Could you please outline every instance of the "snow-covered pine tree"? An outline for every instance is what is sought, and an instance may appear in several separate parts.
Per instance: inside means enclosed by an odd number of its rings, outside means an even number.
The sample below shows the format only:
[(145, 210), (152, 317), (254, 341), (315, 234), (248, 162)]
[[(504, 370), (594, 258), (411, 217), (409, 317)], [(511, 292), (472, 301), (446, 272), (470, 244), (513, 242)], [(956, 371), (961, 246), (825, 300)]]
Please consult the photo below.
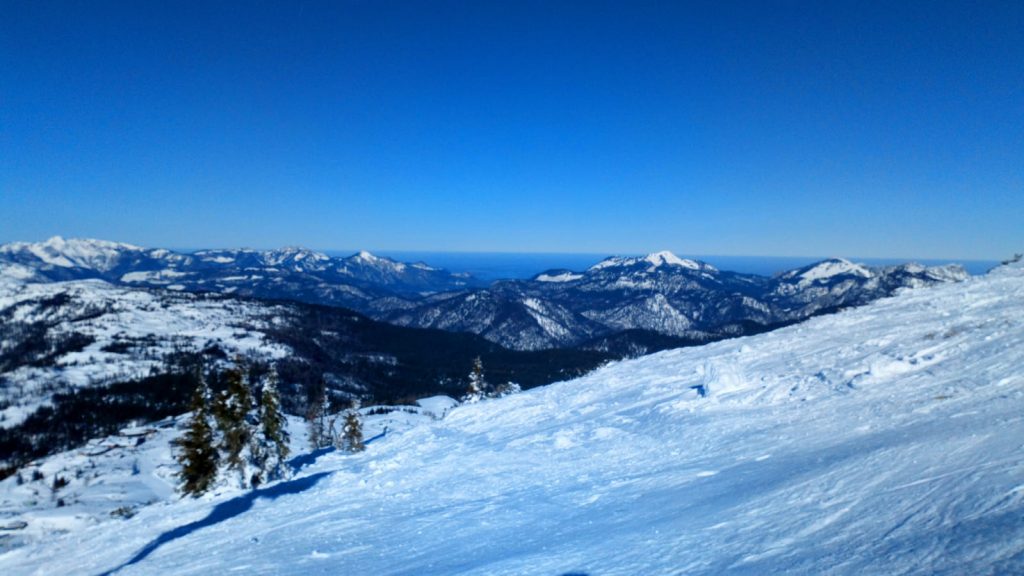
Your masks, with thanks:
[(469, 376), (469, 381), (466, 393), (461, 401), (467, 403), (473, 403), (487, 397), (488, 387), (484, 375), (482, 359), (478, 356), (474, 360)]
[(278, 377), (276, 370), (272, 367), (263, 382), (258, 413), (258, 428), (254, 433), (251, 451), (256, 468), (251, 478), (251, 484), (255, 487), (260, 483), (285, 477), (288, 470), (285, 462), (289, 453), (289, 438), (286, 418), (281, 410), (279, 394), (277, 389)]
[(213, 429), (210, 423), (210, 412), (209, 405), (210, 391), (201, 370), (197, 370), (197, 385), (190, 403), (191, 414), (186, 433), (175, 442), (180, 451), (176, 458), (181, 467), (178, 476), (182, 483), (180, 489), (183, 494), (196, 497), (207, 491), (216, 479), (219, 461)]
[(333, 420), (331, 413), (331, 408), (325, 385), (321, 383), (309, 400), (309, 405), (306, 415), (309, 441), (313, 451), (334, 445)]
[(238, 361), (236, 367), (225, 371), (227, 389), (219, 397), (215, 407), (215, 416), (221, 436), (220, 447), (226, 469), (236, 471), (239, 475), (241, 486), (247, 486), (251, 483), (247, 468), (252, 462), (252, 453), (245, 453), (250, 446), (255, 426), (249, 420), (250, 413), (253, 409), (253, 397), (247, 379), (247, 372), (244, 362)]
[(337, 448), (349, 452), (359, 452), (365, 449), (362, 430), (362, 419), (358, 410), (359, 406), (358, 400), (354, 400), (352, 406), (345, 413), (342, 429), (335, 444)]

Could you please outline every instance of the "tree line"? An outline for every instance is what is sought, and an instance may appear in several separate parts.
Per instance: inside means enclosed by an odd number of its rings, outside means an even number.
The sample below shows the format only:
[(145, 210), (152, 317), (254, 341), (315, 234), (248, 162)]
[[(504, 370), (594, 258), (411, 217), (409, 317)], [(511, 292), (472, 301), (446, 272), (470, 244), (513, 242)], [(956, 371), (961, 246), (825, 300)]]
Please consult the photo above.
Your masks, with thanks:
[[(279, 378), (275, 368), (271, 367), (262, 375), (256, 375), (244, 359), (236, 359), (235, 365), (216, 376), (225, 383), (224, 389), (218, 394), (211, 392), (207, 375), (202, 368), (197, 368), (196, 379), (198, 383), (192, 395), (189, 416), (183, 435), (175, 441), (178, 451), (180, 490), (185, 495), (198, 496), (210, 490), (220, 481), (244, 488), (257, 488), (265, 482), (287, 478), (292, 473), (287, 461), (290, 439), (279, 393)], [(311, 401), (307, 416), (312, 449), (330, 446), (352, 452), (363, 450), (362, 426), (356, 403), (341, 413), (335, 413), (322, 386), (321, 395)]]

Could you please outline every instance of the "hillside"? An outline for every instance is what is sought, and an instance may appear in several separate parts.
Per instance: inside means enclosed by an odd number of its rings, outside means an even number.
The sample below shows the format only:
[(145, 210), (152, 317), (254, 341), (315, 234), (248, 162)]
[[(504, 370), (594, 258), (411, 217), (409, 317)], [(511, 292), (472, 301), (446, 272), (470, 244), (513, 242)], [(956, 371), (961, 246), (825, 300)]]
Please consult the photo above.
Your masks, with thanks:
[(1024, 415), (1024, 271), (1019, 264), (964, 282), (906, 291), (868, 305), (766, 334), (615, 363), (580, 379), (539, 388), (509, 398), (456, 408), (445, 419), (386, 436), (358, 455), (322, 454), (291, 480), (240, 496), (221, 496), (150, 506), (131, 519), (87, 528), (0, 555), (0, 571), (6, 574), (205, 574), (237, 571), (249, 574), (588, 574), (594, 576), (646, 574), (880, 574), (1006, 574), (1024, 572)]

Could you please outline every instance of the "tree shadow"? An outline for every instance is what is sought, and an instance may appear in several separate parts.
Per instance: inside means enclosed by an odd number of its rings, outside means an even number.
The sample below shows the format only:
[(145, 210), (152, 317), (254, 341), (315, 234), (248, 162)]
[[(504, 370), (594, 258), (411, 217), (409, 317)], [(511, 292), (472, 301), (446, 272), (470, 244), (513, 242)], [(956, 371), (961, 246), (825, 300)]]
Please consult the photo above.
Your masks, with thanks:
[(297, 472), (303, 468), (314, 463), (322, 456), (331, 452), (335, 451), (335, 447), (325, 447), (306, 453), (297, 456), (289, 460), (287, 464), (292, 470), (293, 472)]
[(141, 549), (129, 560), (113, 569), (104, 572), (99, 576), (108, 576), (143, 560), (164, 544), (186, 536), (196, 531), (240, 515), (251, 509), (254, 502), (258, 499), (274, 500), (281, 496), (300, 493), (311, 488), (332, 472), (323, 472), (297, 479), (278, 483), (268, 487), (252, 491), (217, 505), (204, 518), (163, 533)]

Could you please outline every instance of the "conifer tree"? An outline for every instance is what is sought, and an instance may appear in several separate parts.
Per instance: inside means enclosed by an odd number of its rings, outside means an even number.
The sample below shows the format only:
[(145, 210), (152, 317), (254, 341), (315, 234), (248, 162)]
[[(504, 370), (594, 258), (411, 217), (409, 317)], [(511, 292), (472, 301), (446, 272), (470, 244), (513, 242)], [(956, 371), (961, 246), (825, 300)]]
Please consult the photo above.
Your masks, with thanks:
[(212, 485), (217, 475), (219, 460), (213, 430), (210, 424), (209, 400), (210, 392), (201, 370), (197, 370), (197, 386), (190, 403), (191, 415), (187, 431), (176, 443), (180, 450), (177, 460), (181, 467), (178, 476), (182, 482), (180, 489), (184, 494), (196, 497), (207, 491)]
[(309, 441), (312, 449), (316, 450), (332, 446), (334, 442), (334, 435), (332, 430), (333, 422), (331, 415), (330, 401), (327, 395), (325, 385), (321, 383), (309, 400), (309, 404), (306, 415)]
[(221, 436), (220, 446), (226, 468), (238, 472), (243, 485), (248, 484), (247, 465), (251, 463), (251, 454), (246, 454), (246, 449), (250, 447), (254, 426), (248, 419), (253, 408), (252, 394), (247, 381), (244, 363), (239, 362), (237, 367), (226, 370), (227, 389), (219, 397), (215, 407), (215, 416)]
[(259, 406), (259, 427), (254, 436), (252, 451), (256, 466), (252, 481), (254, 487), (263, 481), (279, 479), (286, 475), (287, 469), (285, 462), (289, 453), (287, 421), (280, 407), (280, 400), (277, 388), (278, 377), (275, 369), (271, 369), (264, 381)]
[(349, 452), (359, 452), (365, 449), (362, 430), (362, 421), (360, 413), (358, 411), (358, 401), (354, 401), (352, 407), (346, 411), (342, 430), (337, 440), (336, 445), (339, 449)]
[(474, 360), (469, 376), (469, 381), (466, 393), (463, 398), (463, 402), (470, 403), (479, 401), (487, 396), (488, 387), (484, 375), (482, 359), (478, 356)]

